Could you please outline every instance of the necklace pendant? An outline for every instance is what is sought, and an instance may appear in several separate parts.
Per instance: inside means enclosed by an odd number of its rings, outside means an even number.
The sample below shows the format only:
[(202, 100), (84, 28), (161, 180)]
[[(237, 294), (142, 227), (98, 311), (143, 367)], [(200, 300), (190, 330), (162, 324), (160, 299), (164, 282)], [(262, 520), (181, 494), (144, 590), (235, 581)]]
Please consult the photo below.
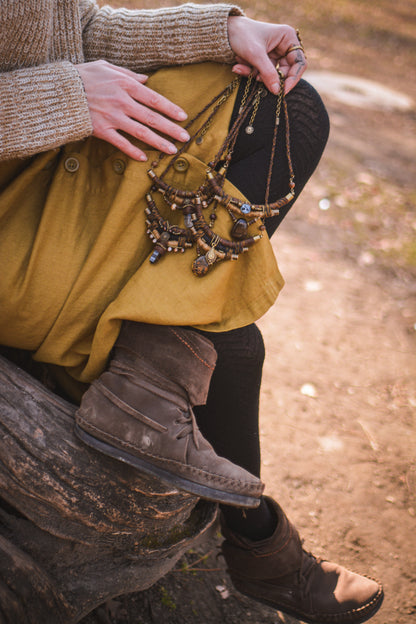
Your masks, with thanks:
[(246, 134), (250, 135), (254, 133), (254, 126), (252, 125), (248, 125), (245, 129)]
[(231, 236), (236, 240), (241, 240), (247, 237), (248, 224), (246, 220), (242, 218), (236, 220), (231, 230)]
[(200, 256), (196, 258), (192, 264), (192, 271), (196, 276), (200, 277), (205, 276), (209, 269), (209, 264), (205, 256), (204, 254), (204, 256)]
[(217, 256), (215, 250), (212, 248), (206, 252), (205, 257), (206, 260), (209, 266), (215, 263)]

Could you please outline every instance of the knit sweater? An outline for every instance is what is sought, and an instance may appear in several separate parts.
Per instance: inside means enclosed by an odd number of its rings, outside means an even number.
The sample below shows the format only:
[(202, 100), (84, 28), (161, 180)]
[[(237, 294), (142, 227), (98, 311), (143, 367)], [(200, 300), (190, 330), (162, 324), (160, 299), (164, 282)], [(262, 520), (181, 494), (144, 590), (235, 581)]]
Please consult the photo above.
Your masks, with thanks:
[(138, 72), (145, 72), (159, 67), (206, 61), (233, 63), (233, 53), (229, 45), (227, 33), (227, 19), (229, 15), (240, 15), (241, 11), (236, 7), (224, 4), (205, 5), (187, 4), (178, 7), (153, 10), (115, 10), (107, 6), (100, 9), (94, 0), (1, 0), (0, 19), (0, 160), (29, 156), (92, 135), (92, 125), (84, 89), (76, 64), (102, 59)]

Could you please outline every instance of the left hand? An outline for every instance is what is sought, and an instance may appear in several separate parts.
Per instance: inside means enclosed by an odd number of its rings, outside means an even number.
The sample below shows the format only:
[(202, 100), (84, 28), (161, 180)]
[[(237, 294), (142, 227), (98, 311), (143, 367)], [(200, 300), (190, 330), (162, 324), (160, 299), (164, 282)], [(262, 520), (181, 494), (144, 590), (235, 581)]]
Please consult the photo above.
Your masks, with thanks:
[(300, 79), (307, 66), (305, 55), (303, 51), (299, 49), (293, 51), (284, 56), (291, 45), (300, 45), (295, 29), (287, 25), (264, 23), (241, 16), (229, 16), (228, 21), (228, 33), (230, 45), (236, 56), (237, 63), (233, 67), (233, 71), (241, 75), (248, 76), (253, 69), (257, 71), (258, 77), (272, 93), (278, 94), (280, 86), (276, 66), (279, 62), (279, 68), (285, 77), (285, 93), (289, 92), (297, 83)]

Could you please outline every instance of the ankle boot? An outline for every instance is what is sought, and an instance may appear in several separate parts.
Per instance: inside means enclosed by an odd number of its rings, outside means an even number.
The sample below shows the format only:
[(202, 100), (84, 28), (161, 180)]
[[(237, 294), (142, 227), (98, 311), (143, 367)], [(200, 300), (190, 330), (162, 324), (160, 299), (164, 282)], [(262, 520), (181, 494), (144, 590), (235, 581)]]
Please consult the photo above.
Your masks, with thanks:
[(76, 414), (75, 431), (82, 440), (92, 447), (129, 464), (144, 472), (157, 477), (176, 488), (213, 501), (244, 507), (257, 507), (264, 487), (258, 478), (224, 458), (218, 456), (198, 429), (192, 407), (206, 402), (211, 377), (216, 361), (216, 352), (211, 342), (196, 332), (184, 328), (124, 322), (115, 346), (109, 368), (88, 389)]
[(323, 624), (357, 624), (365, 621), (374, 615), (381, 605), (383, 598), (383, 591), (381, 585), (371, 579), (355, 574), (336, 564), (320, 560), (303, 550), (299, 534), (276, 502), (266, 496), (267, 503), (276, 516), (277, 523), (274, 534), (270, 538), (260, 541), (251, 541), (232, 532), (226, 525), (222, 517), (222, 531), (225, 538), (222, 549), (231, 579), (236, 589), (249, 597), (308, 623)]

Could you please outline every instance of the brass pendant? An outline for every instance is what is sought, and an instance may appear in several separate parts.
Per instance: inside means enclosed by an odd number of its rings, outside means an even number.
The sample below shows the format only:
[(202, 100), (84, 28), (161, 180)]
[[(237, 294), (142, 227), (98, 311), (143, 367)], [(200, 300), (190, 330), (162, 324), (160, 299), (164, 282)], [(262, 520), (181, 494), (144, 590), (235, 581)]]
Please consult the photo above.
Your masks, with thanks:
[(212, 248), (206, 252), (205, 256), (206, 262), (207, 260), (208, 265), (213, 265), (211, 264), (215, 263), (217, 256), (215, 250)]
[(232, 227), (231, 232), (231, 236), (236, 240), (242, 240), (247, 237), (248, 224), (246, 220), (242, 218), (236, 220)]

